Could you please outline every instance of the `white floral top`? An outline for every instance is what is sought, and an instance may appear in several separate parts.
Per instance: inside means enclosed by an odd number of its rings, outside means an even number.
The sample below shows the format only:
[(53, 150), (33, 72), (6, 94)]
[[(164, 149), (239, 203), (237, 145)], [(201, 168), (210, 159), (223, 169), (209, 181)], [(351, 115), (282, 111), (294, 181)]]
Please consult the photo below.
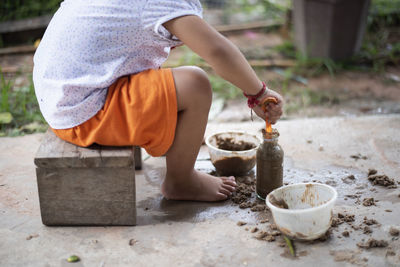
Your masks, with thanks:
[(34, 64), (33, 79), (37, 97), (42, 114), (51, 127), (55, 129), (62, 129), (71, 128), (83, 123), (93, 116), (103, 107), (107, 93), (107, 88), (121, 76), (137, 73), (149, 69), (157, 69), (167, 58), (172, 47), (182, 43), (165, 29), (162, 24), (174, 18), (186, 15), (193, 15), (202, 16), (202, 9), (199, 0), (69, 0), (65, 0), (53, 17), (34, 56)]

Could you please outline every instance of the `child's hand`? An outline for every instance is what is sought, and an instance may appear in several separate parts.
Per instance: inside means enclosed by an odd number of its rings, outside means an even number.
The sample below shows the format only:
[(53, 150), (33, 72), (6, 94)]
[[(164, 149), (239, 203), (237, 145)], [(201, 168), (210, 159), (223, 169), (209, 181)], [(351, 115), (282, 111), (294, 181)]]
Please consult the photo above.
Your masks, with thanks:
[(273, 90), (267, 89), (265, 93), (257, 99), (259, 100), (261, 104), (265, 98), (272, 97), (276, 99), (277, 103), (268, 102), (266, 112), (265, 114), (264, 112), (260, 105), (255, 106), (253, 109), (256, 114), (261, 118), (265, 120), (268, 120), (269, 123), (274, 124), (275, 124), (282, 114), (283, 100), (282, 96)]

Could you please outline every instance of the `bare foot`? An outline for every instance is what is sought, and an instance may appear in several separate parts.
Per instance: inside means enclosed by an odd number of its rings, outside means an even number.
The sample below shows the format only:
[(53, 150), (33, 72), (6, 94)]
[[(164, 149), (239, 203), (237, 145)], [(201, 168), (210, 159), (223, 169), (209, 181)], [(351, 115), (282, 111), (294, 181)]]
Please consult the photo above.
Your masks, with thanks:
[(235, 178), (233, 176), (229, 177), (217, 177), (194, 170), (192, 174), (188, 177), (181, 179), (172, 178), (167, 175), (161, 187), (161, 191), (165, 198), (169, 199), (178, 200), (210, 201), (220, 201), (228, 198), (236, 188)]

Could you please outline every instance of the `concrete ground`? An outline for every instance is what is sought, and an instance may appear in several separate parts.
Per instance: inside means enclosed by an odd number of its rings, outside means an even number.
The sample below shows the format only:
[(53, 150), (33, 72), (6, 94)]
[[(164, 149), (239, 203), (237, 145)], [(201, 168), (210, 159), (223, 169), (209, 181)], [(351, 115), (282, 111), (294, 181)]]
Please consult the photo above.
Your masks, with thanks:
[[(39, 134), (13, 138), (0, 138), (0, 266), (304, 266), (400, 266), (400, 241), (392, 229), (400, 229), (400, 186), (394, 189), (373, 185), (367, 178), (368, 169), (373, 168), (400, 183), (400, 116), (396, 115), (319, 119), (303, 119), (278, 122), (277, 127), (281, 134), (280, 143), (285, 152), (284, 173), (284, 182), (289, 183), (308, 181), (319, 181), (334, 186), (339, 194), (333, 214), (354, 215), (354, 222), (345, 222), (333, 228), (330, 238), (325, 241), (306, 242), (294, 241), (297, 258), (290, 257), (281, 236), (277, 236), (274, 243), (256, 239), (257, 234), (250, 231), (255, 227), (268, 231), (273, 220), (269, 211), (254, 212), (249, 209), (241, 209), (230, 200), (214, 203), (167, 201), (161, 195), (159, 189), (165, 170), (163, 158), (151, 158), (144, 155), (143, 170), (136, 173), (137, 191), (138, 225), (134, 227), (46, 227), (41, 222), (33, 158), (43, 135)], [(207, 134), (222, 130), (234, 129), (257, 133), (264, 125), (260, 122), (239, 123), (211, 123), (207, 129)], [(371, 238), (388, 241), (388, 247), (364, 249), (357, 246), (358, 242), (366, 242)], [(208, 171), (213, 169), (204, 146), (196, 163), (196, 168)], [(379, 222), (369, 226), (372, 233), (364, 233), (365, 217)], [(74, 253), (82, 259), (77, 263), (69, 263), (65, 260)], [(364, 198), (374, 198), (376, 205), (363, 206)], [(247, 222), (242, 226), (237, 226), (238, 221)], [(346, 229), (349, 233), (348, 237), (342, 236)], [(348, 175), (354, 175), (354, 179), (349, 179)], [(357, 154), (361, 159), (352, 157)], [(262, 223), (267, 218), (270, 222)]]

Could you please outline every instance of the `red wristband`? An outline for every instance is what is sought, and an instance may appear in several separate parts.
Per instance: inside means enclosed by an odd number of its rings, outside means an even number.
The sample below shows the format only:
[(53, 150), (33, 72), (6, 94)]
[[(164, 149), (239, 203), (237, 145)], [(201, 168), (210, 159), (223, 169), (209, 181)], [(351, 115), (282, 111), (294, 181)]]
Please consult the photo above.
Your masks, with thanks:
[(257, 99), (265, 93), (266, 89), (266, 85), (263, 81), (262, 83), (263, 87), (262, 88), (256, 95), (249, 95), (245, 93), (243, 93), (246, 98), (247, 96), (248, 102), (247, 100), (248, 107), (252, 109), (253, 108), (261, 102)]

